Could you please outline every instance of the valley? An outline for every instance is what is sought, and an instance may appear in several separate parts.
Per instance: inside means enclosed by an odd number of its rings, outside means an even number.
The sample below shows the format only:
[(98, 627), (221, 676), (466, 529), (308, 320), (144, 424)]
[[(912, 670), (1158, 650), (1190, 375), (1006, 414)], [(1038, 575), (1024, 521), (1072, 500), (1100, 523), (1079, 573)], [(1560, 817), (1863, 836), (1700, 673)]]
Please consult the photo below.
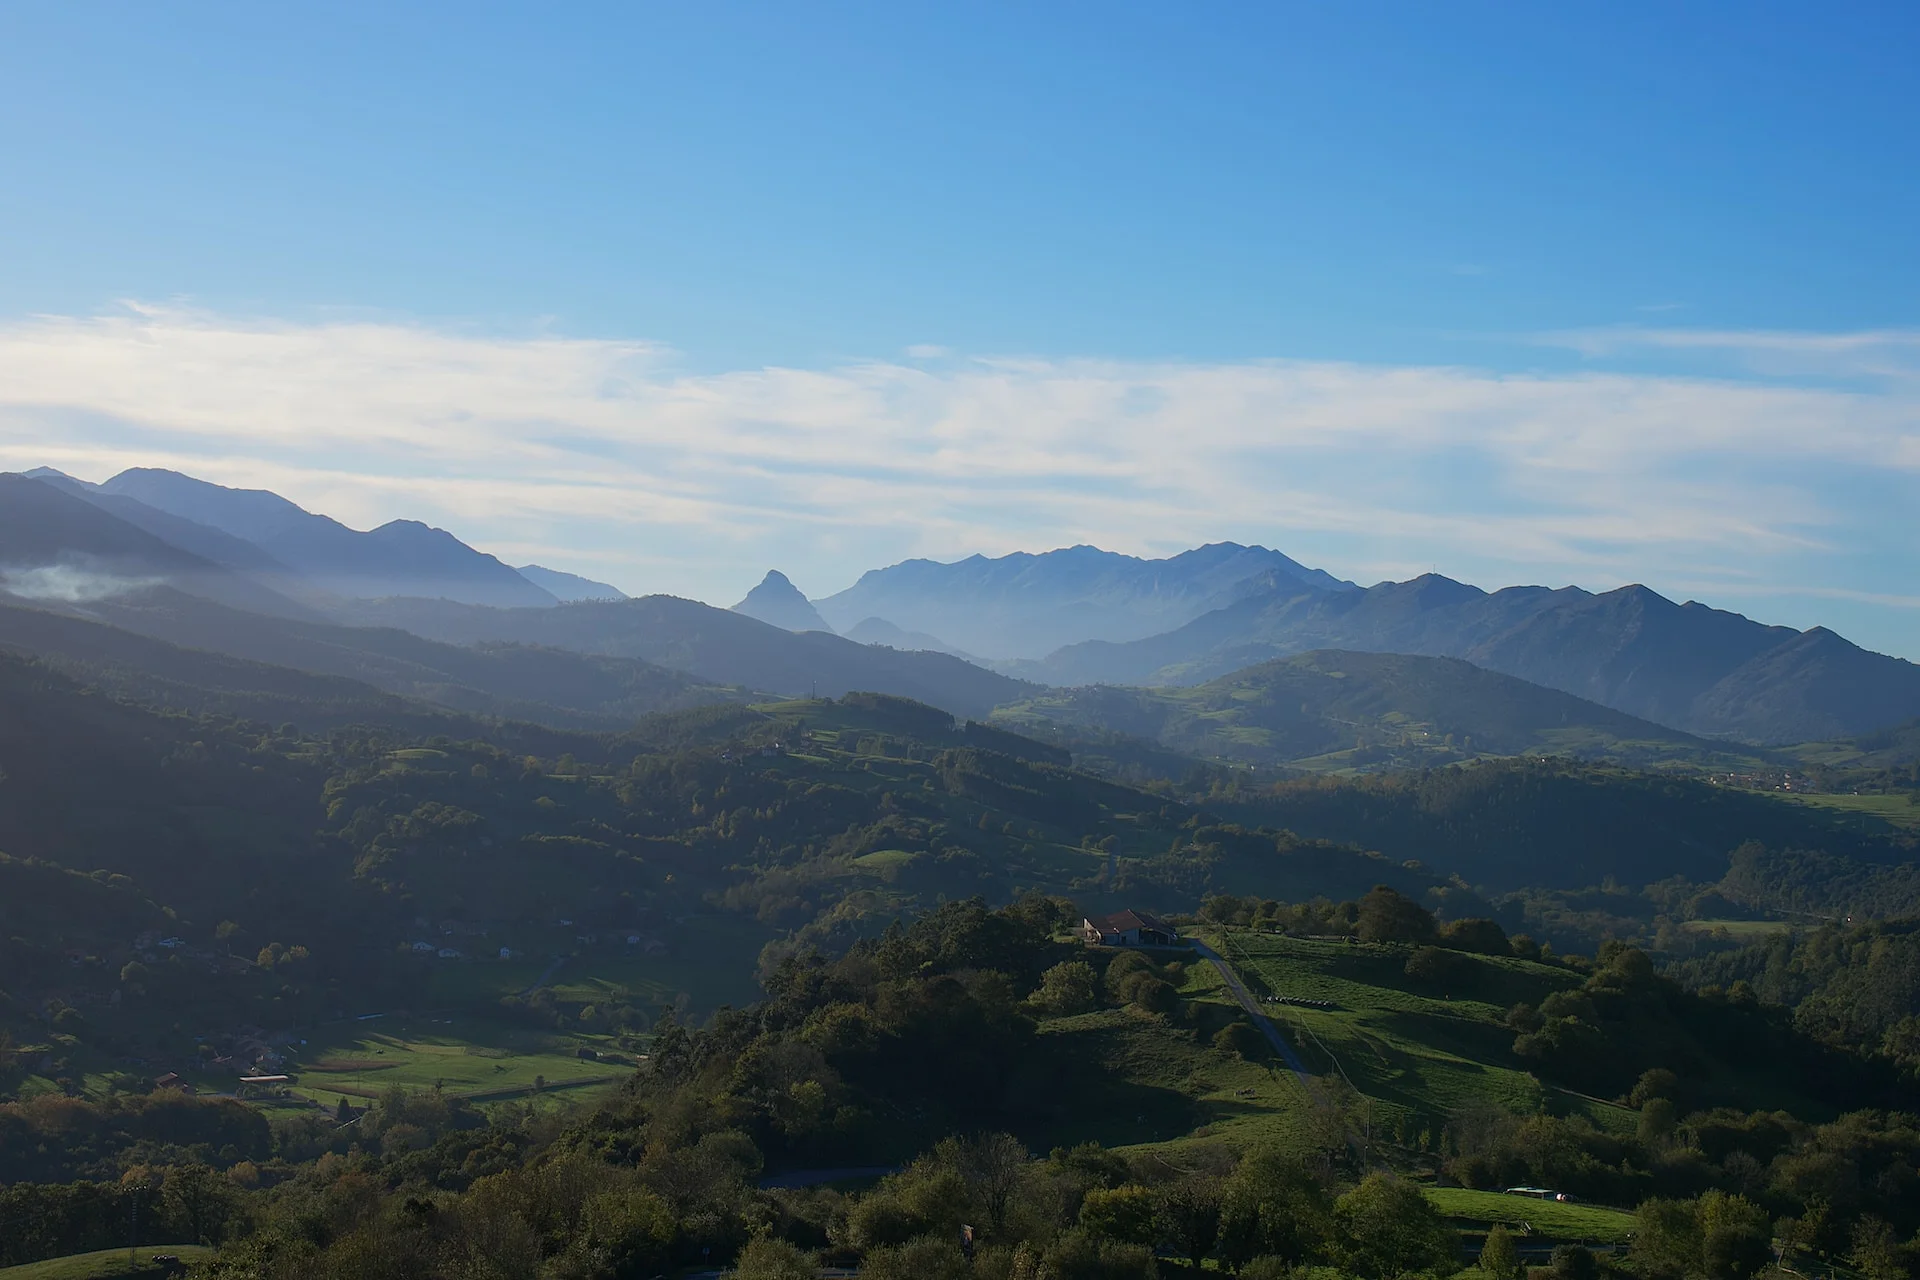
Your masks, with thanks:
[[(820, 1257), (885, 1270), (966, 1205), (994, 1239), (1077, 1276), (1177, 1271), (1185, 1203), (1214, 1205), (1218, 1236), (1187, 1245), (1223, 1262), (1279, 1256), (1384, 1275), (1348, 1222), (1364, 1195), (1403, 1195), (1407, 1258), (1469, 1257), (1506, 1231), (1535, 1257), (1572, 1243), (1632, 1262), (1645, 1253), (1644, 1203), (1751, 1193), (1782, 1214), (1806, 1204), (1790, 1162), (1838, 1143), (1862, 1169), (1908, 1149), (1903, 1119), (1857, 1135), (1849, 1114), (1904, 1115), (1916, 1067), (1910, 921), (1920, 917), (1920, 780), (1908, 725), (1861, 727), (1836, 703), (1803, 724), (1847, 728), (1819, 742), (1685, 729), (1698, 715), (1623, 710), (1600, 660), (1588, 684), (1439, 653), (1320, 648), (1247, 660), (1200, 681), (1201, 665), (1155, 667), (1158, 686), (1033, 684), (1041, 660), (969, 661), (938, 631), (979, 639), (936, 610), (854, 620), (877, 644), (833, 634), (845, 615), (933, 591), (943, 567), (904, 566), (818, 608), (777, 573), (730, 611), (543, 571), (545, 604), (502, 586), (505, 563), (404, 527), (381, 534), (421, 549), (419, 596), (349, 595), (367, 536), (255, 496), (237, 499), (159, 477), (90, 489), (14, 477), (72, 547), (33, 552), (94, 575), (88, 592), (51, 594), (16, 573), (0, 616), (0, 1205), (39, 1234), (0, 1227), (0, 1261), (89, 1272), (153, 1168), (152, 1241), (204, 1240), (222, 1268), (249, 1249), (299, 1248), (330, 1268), (353, 1238), (448, 1259), (471, 1248), (453, 1223), (521, 1222), (553, 1256), (608, 1245), (591, 1194), (531, 1189), (612, 1151), (620, 1199), (674, 1224), (619, 1237), (637, 1266), (693, 1265), (695, 1249), (743, 1250), (768, 1213)], [(1309, 619), (1380, 609), (1380, 596), (1253, 548), (1217, 547), (1159, 563), (1083, 554), (961, 566), (977, 618), (1014, 628), (992, 654), (1108, 624), (1046, 599), (1074, 573), (1111, 614), (1188, 619), (1142, 646), (1310, 594)], [(338, 1168), (429, 1205), (294, 1245), (288, 1213)], [(1160, 914), (1221, 956), (1250, 1010), (1200, 950), (1089, 946), (1079, 922), (1124, 909)], [(780, 1190), (781, 1176), (824, 1167), (898, 1170), (864, 1188)], [(1037, 1217), (998, 1210), (982, 1162), (991, 1133)], [(545, 1226), (482, 1208), (495, 1186), (555, 1207)], [(1310, 1240), (1232, 1206), (1288, 1204)], [(1425, 584), (1412, 618), (1474, 598)], [(1572, 1203), (1505, 1194), (1518, 1184), (1558, 1187)]]

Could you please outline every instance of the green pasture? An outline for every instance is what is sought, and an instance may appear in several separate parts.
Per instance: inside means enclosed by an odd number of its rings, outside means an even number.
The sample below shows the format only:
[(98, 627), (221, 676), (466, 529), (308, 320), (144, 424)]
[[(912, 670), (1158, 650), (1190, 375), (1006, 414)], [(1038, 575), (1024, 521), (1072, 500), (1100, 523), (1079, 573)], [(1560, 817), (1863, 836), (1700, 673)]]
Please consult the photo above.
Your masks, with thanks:
[(1505, 1225), (1560, 1239), (1574, 1239), (1613, 1243), (1625, 1240), (1633, 1229), (1634, 1215), (1618, 1209), (1578, 1203), (1561, 1203), (1501, 1192), (1450, 1188), (1425, 1188), (1425, 1194), (1441, 1213), (1460, 1223), (1478, 1226)]
[(194, 1262), (209, 1256), (214, 1250), (198, 1245), (142, 1245), (136, 1250), (120, 1249), (75, 1255), (0, 1269), (0, 1280), (117, 1280), (121, 1277), (146, 1277), (164, 1275), (163, 1271), (150, 1265), (149, 1261), (154, 1254), (171, 1254), (186, 1262)]
[[(1357, 1118), (1384, 1141), (1424, 1147), (1437, 1140), (1448, 1116), (1469, 1104), (1487, 1102), (1522, 1114), (1539, 1110), (1547, 1100), (1544, 1089), (1510, 1054), (1514, 1033), (1503, 1024), (1506, 1009), (1521, 1001), (1536, 1003), (1549, 992), (1575, 981), (1566, 972), (1512, 958), (1471, 957), (1468, 976), (1446, 991), (1423, 986), (1405, 976), (1406, 948), (1234, 932), (1218, 945), (1257, 996), (1271, 994), (1331, 1001), (1330, 1010), (1274, 1003), (1261, 1005), (1317, 1076), (1351, 1085), (1364, 1099)], [(1556, 1107), (1582, 1110), (1607, 1127), (1618, 1127), (1613, 1104), (1555, 1092)]]
[(617, 1054), (631, 1062), (634, 1055), (614, 1049), (609, 1040), (506, 1027), (477, 1019), (458, 1017), (389, 1019), (341, 1024), (314, 1030), (299, 1060), (287, 1068), (299, 1078), (294, 1094), (332, 1108), (343, 1095), (355, 1099), (357, 1106), (395, 1086), (411, 1091), (441, 1088), (453, 1095), (482, 1100), (526, 1095), (539, 1086), (551, 1091), (603, 1086), (626, 1077), (633, 1067), (578, 1058), (576, 1049), (584, 1047)]
[(1906, 794), (1835, 794), (1813, 793), (1771, 793), (1786, 801), (1879, 819), (1893, 826), (1910, 829), (1920, 829), (1920, 806), (1911, 802)]
[(1074, 1080), (1075, 1102), (1043, 1136), (1042, 1147), (1096, 1141), (1111, 1147), (1161, 1146), (1205, 1139), (1221, 1139), (1248, 1144), (1271, 1140), (1289, 1144), (1305, 1132), (1312, 1104), (1289, 1071), (1217, 1053), (1183, 1029), (1170, 1028), (1156, 1016), (1129, 1007), (1043, 1020), (1040, 1025), (1043, 1046), (1086, 1066), (1085, 1076)]

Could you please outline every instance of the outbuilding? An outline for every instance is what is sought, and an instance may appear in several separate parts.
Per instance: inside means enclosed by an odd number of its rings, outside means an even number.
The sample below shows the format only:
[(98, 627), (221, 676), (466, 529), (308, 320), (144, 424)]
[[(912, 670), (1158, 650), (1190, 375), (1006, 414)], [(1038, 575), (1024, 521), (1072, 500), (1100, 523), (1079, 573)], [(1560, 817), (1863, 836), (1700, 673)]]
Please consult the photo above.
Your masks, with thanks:
[(1128, 909), (1110, 915), (1083, 919), (1082, 936), (1089, 943), (1111, 946), (1177, 946), (1180, 939), (1176, 928), (1158, 917), (1135, 909)]

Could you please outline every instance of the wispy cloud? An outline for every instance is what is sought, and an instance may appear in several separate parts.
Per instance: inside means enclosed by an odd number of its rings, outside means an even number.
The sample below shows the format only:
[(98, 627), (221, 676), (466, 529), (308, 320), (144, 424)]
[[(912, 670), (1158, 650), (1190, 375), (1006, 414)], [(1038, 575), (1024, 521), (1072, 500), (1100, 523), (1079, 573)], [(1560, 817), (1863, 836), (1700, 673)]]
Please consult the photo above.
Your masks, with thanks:
[(1656, 352), (1725, 357), (1760, 372), (1789, 375), (1808, 374), (1920, 381), (1920, 329), (1886, 329), (1836, 333), (1828, 332), (1662, 328), (1625, 325), (1543, 333), (1533, 339), (1542, 345), (1562, 347), (1592, 358), (1639, 352)]
[[(1264, 542), (1362, 580), (1415, 563), (1494, 583), (1533, 579), (1604, 586), (1702, 575), (1767, 584), (1829, 576), (1881, 505), (1913, 499), (1920, 470), (1920, 398), (1907, 376), (1862, 386), (1593, 371), (1521, 376), (1460, 367), (1395, 367), (1279, 360), (1220, 364), (915, 356), (819, 369), (769, 368), (691, 375), (657, 344), (538, 335), (506, 337), (370, 319), (306, 324), (256, 321), (144, 306), (95, 317), (46, 317), (0, 327), (0, 466), (51, 465), (96, 479), (127, 465), (173, 466), (228, 484), (265, 486), (364, 527), (402, 514), (441, 523), (488, 550), (603, 575), (631, 591), (666, 590), (729, 602), (774, 564), (816, 596), (846, 585), (863, 569), (914, 555), (949, 557), (1088, 542), (1153, 555), (1219, 538)], [(1920, 334), (1740, 334), (1633, 328), (1543, 338), (1599, 358), (1630, 348), (1792, 353), (1877, 367), (1920, 368)]]

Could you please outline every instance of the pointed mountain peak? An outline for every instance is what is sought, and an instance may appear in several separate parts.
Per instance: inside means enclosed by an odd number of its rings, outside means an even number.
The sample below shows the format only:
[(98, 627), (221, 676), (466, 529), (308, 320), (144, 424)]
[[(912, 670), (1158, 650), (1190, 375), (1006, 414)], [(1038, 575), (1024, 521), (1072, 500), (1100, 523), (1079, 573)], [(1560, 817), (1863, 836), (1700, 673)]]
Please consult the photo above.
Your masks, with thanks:
[(759, 585), (733, 607), (734, 611), (789, 631), (833, 631), (810, 602), (779, 570), (769, 570)]

